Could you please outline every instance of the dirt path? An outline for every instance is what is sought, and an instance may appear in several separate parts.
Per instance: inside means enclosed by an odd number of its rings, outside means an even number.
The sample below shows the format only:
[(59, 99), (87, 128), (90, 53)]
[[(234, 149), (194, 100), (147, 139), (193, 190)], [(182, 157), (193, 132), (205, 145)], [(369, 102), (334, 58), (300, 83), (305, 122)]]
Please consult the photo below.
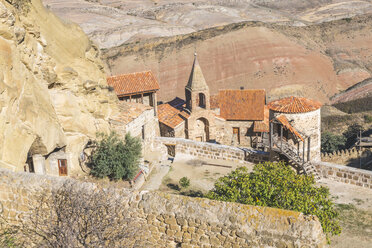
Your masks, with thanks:
[(151, 173), (149, 177), (145, 183), (142, 188), (142, 190), (146, 190), (151, 191), (158, 190), (162, 183), (163, 177), (168, 174), (170, 167), (170, 161), (164, 161), (164, 162), (157, 164)]
[(340, 235), (331, 238), (331, 247), (338, 248), (372, 248), (372, 190), (366, 188), (332, 181), (326, 179), (322, 179), (320, 184), (328, 187), (340, 212), (340, 223), (342, 227), (342, 232)]

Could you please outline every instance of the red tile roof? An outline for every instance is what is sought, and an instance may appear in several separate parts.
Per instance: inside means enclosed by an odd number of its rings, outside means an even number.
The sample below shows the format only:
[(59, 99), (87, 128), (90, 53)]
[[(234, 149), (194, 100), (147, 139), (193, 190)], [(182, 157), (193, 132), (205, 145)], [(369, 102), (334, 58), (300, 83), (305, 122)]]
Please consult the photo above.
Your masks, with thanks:
[(219, 95), (211, 95), (210, 98), (210, 108), (213, 109), (219, 108)]
[(158, 83), (155, 77), (151, 71), (147, 71), (143, 72), (139, 72), (108, 77), (107, 79), (107, 83), (114, 88), (115, 91), (118, 96), (130, 95), (133, 94), (146, 92), (159, 90), (160, 88)]
[(111, 118), (112, 120), (120, 122), (127, 124), (137, 118), (144, 112), (153, 108), (150, 106), (138, 103), (132, 102), (119, 101), (119, 110), (120, 110), (117, 116)]
[(291, 97), (284, 98), (279, 100), (273, 101), (268, 104), (268, 106), (271, 110), (284, 113), (303, 113), (313, 111), (319, 109), (322, 105), (320, 102), (300, 97), (295, 97), (291, 96)]
[(172, 128), (174, 128), (189, 118), (190, 115), (182, 109), (178, 109), (170, 104), (169, 103), (165, 103), (158, 106), (158, 116), (159, 122), (164, 124)]
[(303, 141), (304, 141), (303, 137), (300, 134), (289, 122), (285, 115), (282, 114), (278, 116), (277, 115), (276, 120), (278, 120), (282, 125), (283, 123), (283, 126), (296, 136)]
[(254, 124), (253, 131), (256, 132), (269, 132), (269, 108), (266, 106), (264, 106), (264, 120), (262, 121), (255, 121)]
[(220, 114), (224, 119), (229, 120), (255, 120), (259, 121), (264, 120), (265, 93), (265, 90), (220, 90), (218, 98), (220, 110)]

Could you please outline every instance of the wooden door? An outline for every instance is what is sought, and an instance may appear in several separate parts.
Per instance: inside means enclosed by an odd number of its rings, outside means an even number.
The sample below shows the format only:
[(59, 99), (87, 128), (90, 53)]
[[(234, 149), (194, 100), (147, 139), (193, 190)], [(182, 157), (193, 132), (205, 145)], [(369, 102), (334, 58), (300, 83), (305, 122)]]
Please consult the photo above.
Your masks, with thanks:
[(237, 138), (237, 141), (240, 145), (240, 128), (238, 127), (233, 127), (233, 136)]
[(65, 159), (60, 159), (58, 160), (59, 176), (67, 176), (67, 160)]

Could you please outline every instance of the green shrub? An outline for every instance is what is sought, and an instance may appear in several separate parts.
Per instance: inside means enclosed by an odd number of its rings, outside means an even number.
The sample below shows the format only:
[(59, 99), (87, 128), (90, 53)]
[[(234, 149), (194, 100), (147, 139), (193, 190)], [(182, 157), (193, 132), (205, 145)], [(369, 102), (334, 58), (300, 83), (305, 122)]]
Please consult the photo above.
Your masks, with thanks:
[(321, 140), (321, 151), (324, 152), (331, 153), (338, 150), (343, 149), (345, 146), (346, 139), (344, 136), (340, 135), (336, 135), (329, 132), (324, 132), (326, 133), (322, 133)]
[(364, 115), (364, 119), (366, 123), (371, 123), (372, 121), (372, 115)]
[(113, 180), (126, 179), (132, 179), (138, 171), (139, 160), (141, 156), (141, 143), (138, 138), (132, 137), (129, 133), (125, 137), (125, 141), (121, 140), (115, 132), (113, 132), (108, 135), (102, 133), (97, 135), (99, 139), (96, 143), (97, 147), (94, 152), (91, 159), (91, 174), (96, 177), (101, 178), (108, 177)]
[(186, 177), (182, 177), (179, 181), (179, 183), (182, 188), (186, 188), (190, 186), (190, 180)]
[(343, 135), (346, 139), (346, 148), (350, 148), (351, 146), (355, 144), (357, 137), (360, 133), (361, 132), (363, 132), (363, 127), (359, 124), (355, 123), (351, 125), (350, 125), (347, 130), (343, 133)]
[(327, 236), (341, 233), (341, 227), (336, 219), (338, 214), (330, 197), (329, 189), (322, 186), (317, 188), (313, 176), (300, 175), (296, 174), (291, 168), (283, 163), (277, 163), (267, 162), (263, 164), (259, 164), (254, 167), (253, 172), (249, 173), (246, 167), (240, 167), (226, 176), (219, 178), (215, 184), (213, 189), (207, 193), (206, 197), (217, 200), (260, 206), (265, 206), (290, 210), (298, 211), (308, 215), (316, 215), (319, 219), (324, 232)]

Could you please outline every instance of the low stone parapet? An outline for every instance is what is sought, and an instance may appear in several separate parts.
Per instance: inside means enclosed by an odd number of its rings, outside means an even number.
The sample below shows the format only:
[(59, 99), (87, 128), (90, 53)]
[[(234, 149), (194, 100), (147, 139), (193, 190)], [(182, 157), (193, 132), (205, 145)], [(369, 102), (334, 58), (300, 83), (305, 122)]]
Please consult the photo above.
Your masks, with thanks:
[(372, 189), (372, 172), (370, 171), (344, 166), (346, 165), (340, 165), (327, 162), (319, 162), (314, 164), (321, 177), (330, 179), (336, 181), (355, 185), (363, 187)]
[(174, 146), (174, 150), (175, 154), (181, 154), (197, 158), (204, 159), (222, 160), (243, 163), (247, 161), (257, 162), (261, 162), (265, 160), (267, 156), (262, 152), (260, 153), (251, 149), (245, 148), (240, 148), (236, 147), (204, 142), (200, 142), (181, 138), (155, 137), (155, 143), (159, 146)]

